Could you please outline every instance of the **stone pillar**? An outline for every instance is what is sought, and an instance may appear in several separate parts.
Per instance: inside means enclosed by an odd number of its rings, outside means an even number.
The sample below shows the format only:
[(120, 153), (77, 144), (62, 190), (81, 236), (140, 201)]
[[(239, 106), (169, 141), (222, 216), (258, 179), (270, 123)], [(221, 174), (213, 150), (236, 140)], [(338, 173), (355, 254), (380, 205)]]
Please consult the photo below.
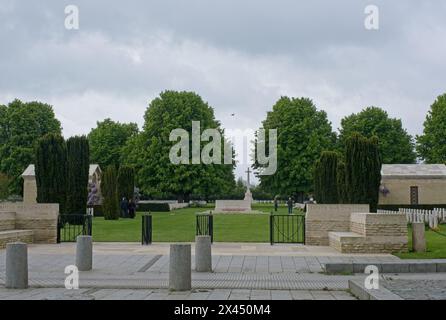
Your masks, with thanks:
[(92, 270), (93, 259), (92, 246), (92, 237), (90, 236), (78, 236), (77, 238), (76, 255), (76, 265), (79, 271), (88, 271)]
[(8, 243), (6, 246), (6, 276), (5, 287), (11, 289), (24, 289), (28, 288), (28, 259), (27, 244), (19, 242), (14, 243)]
[(212, 265), (211, 242), (211, 236), (196, 236), (195, 241), (195, 264), (197, 272), (212, 272)]
[(170, 244), (169, 281), (169, 289), (173, 291), (184, 291), (191, 290), (191, 244)]
[(425, 226), (424, 222), (419, 222), (415, 223), (412, 223), (412, 238), (413, 250), (416, 252), (425, 252), (426, 250), (425, 230)]

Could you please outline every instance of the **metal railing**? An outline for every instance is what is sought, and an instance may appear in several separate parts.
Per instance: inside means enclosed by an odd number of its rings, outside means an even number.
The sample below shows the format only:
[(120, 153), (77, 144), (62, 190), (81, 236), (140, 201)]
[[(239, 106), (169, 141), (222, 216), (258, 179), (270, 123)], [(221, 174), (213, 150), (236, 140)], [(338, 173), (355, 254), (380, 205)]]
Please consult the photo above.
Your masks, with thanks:
[(305, 215), (299, 214), (280, 215), (276, 215), (270, 214), (270, 241), (271, 245), (278, 243), (305, 243)]
[(66, 242), (76, 242), (77, 236), (82, 235), (92, 235), (92, 215), (67, 214), (63, 214), (58, 216), (57, 235), (57, 243)]
[(212, 244), (214, 239), (213, 232), (213, 217), (212, 213), (210, 214), (197, 214), (196, 217), (196, 235), (206, 235), (211, 237), (211, 242)]

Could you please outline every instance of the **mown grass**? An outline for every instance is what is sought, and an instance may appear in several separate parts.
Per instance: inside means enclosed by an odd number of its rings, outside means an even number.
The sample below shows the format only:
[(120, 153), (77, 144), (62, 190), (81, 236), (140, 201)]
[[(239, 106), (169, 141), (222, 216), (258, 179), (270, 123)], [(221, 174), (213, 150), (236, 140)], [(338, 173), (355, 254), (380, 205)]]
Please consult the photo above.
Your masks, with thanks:
[[(253, 209), (263, 212), (263, 214), (214, 214), (214, 242), (269, 242), (269, 213), (274, 210), (272, 205), (253, 205)], [(153, 242), (193, 242), (195, 235), (196, 213), (212, 210), (214, 208), (187, 208), (169, 212), (152, 212), (153, 236)], [(141, 217), (142, 213), (138, 213), (136, 219), (122, 219), (115, 221), (108, 221), (101, 217), (95, 217), (93, 221), (93, 235), (94, 241), (101, 242), (137, 242), (141, 241)], [(283, 206), (279, 208), (278, 214), (287, 214), (287, 208)]]
[[(446, 259), (446, 225), (440, 225), (440, 229), (439, 231), (441, 234), (435, 232), (431, 230), (426, 230), (425, 236), (426, 236), (427, 247), (427, 251), (424, 253), (416, 253), (411, 250), (407, 253), (396, 253), (395, 255), (403, 259)], [(412, 249), (412, 231), (409, 226), (408, 230), (409, 248)]]

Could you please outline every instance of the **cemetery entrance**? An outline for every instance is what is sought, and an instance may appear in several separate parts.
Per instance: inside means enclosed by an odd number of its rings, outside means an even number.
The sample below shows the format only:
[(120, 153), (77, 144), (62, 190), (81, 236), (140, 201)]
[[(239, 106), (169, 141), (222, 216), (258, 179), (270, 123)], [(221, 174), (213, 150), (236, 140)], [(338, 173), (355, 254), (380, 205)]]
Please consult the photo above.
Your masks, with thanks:
[(270, 215), (270, 241), (271, 245), (278, 243), (305, 243), (305, 215), (301, 214), (291, 214), (287, 215)]
[(92, 215), (65, 214), (63, 214), (58, 216), (57, 233), (57, 243), (66, 242), (76, 242), (77, 236), (84, 235), (92, 235)]

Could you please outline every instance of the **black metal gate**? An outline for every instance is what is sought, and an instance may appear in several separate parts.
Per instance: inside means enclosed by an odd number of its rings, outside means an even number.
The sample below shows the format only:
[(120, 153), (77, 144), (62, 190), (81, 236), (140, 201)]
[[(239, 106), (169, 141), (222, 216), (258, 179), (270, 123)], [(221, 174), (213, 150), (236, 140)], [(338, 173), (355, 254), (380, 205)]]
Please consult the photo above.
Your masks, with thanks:
[(58, 215), (57, 238), (57, 243), (66, 242), (76, 242), (77, 236), (82, 235), (92, 235), (92, 216), (90, 215), (68, 214)]
[(196, 235), (203, 235), (210, 236), (211, 238), (211, 242), (213, 243), (214, 236), (213, 235), (213, 215), (211, 214), (197, 214), (196, 217)]
[(305, 215), (300, 214), (296, 215), (295, 214), (285, 215), (276, 215), (270, 214), (270, 241), (272, 245), (276, 243), (305, 243)]

